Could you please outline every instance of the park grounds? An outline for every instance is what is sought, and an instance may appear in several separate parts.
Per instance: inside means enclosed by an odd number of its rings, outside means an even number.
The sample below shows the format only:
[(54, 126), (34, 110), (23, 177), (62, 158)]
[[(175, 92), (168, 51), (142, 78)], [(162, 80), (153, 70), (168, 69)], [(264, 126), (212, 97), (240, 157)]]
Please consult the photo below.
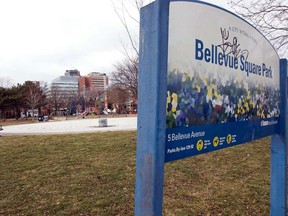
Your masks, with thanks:
[[(117, 131), (111, 131), (108, 124), (114, 119), (120, 118), (127, 122), (129, 118), (137, 119), (136, 116), (116, 116), (107, 118), (108, 125), (103, 132), (95, 131), (59, 133), (37, 133), (23, 134), (23, 133), (4, 135), (0, 137), (0, 189), (1, 193), (0, 206), (0, 215), (120, 215), (134, 215), (135, 170), (137, 133), (136, 128)], [(270, 171), (270, 139), (269, 137), (238, 146), (165, 164), (163, 215), (218, 215), (269, 215)], [(39, 128), (46, 124), (65, 122), (69, 125), (74, 124), (79, 127), (83, 123), (91, 121), (90, 127), (100, 128), (97, 121), (105, 116), (81, 119), (52, 119), (47, 122), (25, 122), (13, 120), (0, 121), (4, 129), (0, 134), (4, 134), (8, 126), (35, 125)]]

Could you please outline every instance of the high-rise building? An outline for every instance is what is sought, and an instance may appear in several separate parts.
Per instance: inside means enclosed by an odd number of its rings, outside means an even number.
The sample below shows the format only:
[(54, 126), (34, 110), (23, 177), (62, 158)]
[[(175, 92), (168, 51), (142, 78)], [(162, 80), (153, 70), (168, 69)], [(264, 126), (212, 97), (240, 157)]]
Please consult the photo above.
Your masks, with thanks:
[(87, 75), (87, 78), (88, 76), (91, 80), (91, 84), (97, 89), (103, 91), (105, 91), (108, 85), (108, 78), (105, 73), (93, 72), (92, 72)]
[(58, 91), (66, 95), (68, 95), (78, 93), (78, 77), (68, 76), (61, 76), (53, 80), (51, 84), (51, 88), (57, 88)]

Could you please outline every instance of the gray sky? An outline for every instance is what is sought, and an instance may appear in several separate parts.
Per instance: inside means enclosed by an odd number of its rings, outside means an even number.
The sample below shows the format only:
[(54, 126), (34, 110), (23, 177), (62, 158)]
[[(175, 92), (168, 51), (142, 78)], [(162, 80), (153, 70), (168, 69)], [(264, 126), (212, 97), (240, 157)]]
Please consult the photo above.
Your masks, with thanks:
[[(22, 83), (27, 80), (36, 80), (50, 82), (59, 76), (64, 75), (65, 70), (70, 69), (79, 69), (82, 75), (86, 75), (91, 72), (96, 71), (109, 74), (113, 69), (113, 64), (117, 63), (123, 58), (122, 49), (122, 43), (128, 43), (128, 39), (123, 27), (114, 11), (110, 0), (51, 0), (47, 1), (35, 0), (0, 0), (0, 26), (1, 30), (0, 37), (0, 79), (10, 79), (13, 84)], [(216, 0), (206, 0), (206, 1), (227, 8), (226, 1)], [(131, 28), (133, 33), (136, 37), (138, 31), (136, 23), (131, 21)], [(132, 0), (123, 0), (134, 10), (134, 14), (138, 14), (131, 4)], [(114, 0), (115, 3), (121, 0)]]

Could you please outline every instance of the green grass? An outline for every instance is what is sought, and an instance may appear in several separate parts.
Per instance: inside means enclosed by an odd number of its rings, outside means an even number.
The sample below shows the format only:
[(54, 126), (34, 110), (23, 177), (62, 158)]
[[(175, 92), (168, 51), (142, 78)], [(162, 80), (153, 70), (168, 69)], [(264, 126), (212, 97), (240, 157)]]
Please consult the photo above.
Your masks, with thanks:
[[(135, 165), (136, 132), (108, 132), (106, 133), (59, 135), (33, 136), (0, 137), (0, 215), (117, 215), (134, 215)], [(270, 182), (269, 171), (270, 158), (269, 145), (269, 138), (211, 153), (165, 164), (165, 173), (163, 211), (163, 215), (258, 215), (269, 215), (269, 186)]]

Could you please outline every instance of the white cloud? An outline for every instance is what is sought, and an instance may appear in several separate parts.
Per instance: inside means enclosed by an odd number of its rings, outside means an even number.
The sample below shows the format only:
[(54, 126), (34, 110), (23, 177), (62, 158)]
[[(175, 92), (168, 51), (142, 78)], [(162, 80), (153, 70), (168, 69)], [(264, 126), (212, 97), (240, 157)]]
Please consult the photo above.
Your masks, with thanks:
[[(47, 1), (31, 0), (0, 0), (1, 5), (0, 10), (0, 77), (10, 77), (16, 83), (22, 83), (26, 80), (37, 80), (50, 82), (57, 77), (63, 75), (65, 70), (77, 68), (83, 76), (92, 71), (97, 71), (108, 73), (113, 70), (113, 64), (117, 63), (123, 57), (121, 53), (121, 41), (128, 43), (127, 35), (117, 16), (114, 11), (110, 0), (51, 0)], [(136, 38), (138, 31), (136, 23), (128, 23), (132, 24), (133, 34)], [(132, 8), (131, 4), (134, 0), (125, 0), (125, 6)], [(137, 12), (134, 7), (133, 17)], [(120, 3), (115, 0), (114, 3)]]
[(10, 77), (16, 82), (23, 82), (26, 80), (39, 80), (50, 81), (58, 76), (63, 75), (66, 69), (78, 68), (84, 75), (92, 71), (103, 71), (107, 72), (113, 68), (113, 64), (121, 59), (121, 55), (118, 49), (121, 38), (125, 37), (125, 33), (114, 11), (110, 1), (106, 1), (84, 0), (80, 1), (66, 0), (52, 0), (48, 1), (28, 0), (24, 1), (20, 0), (14, 0), (4, 1), (1, 2), (0, 15), (0, 24), (1, 28), (0, 41), (0, 77)]

